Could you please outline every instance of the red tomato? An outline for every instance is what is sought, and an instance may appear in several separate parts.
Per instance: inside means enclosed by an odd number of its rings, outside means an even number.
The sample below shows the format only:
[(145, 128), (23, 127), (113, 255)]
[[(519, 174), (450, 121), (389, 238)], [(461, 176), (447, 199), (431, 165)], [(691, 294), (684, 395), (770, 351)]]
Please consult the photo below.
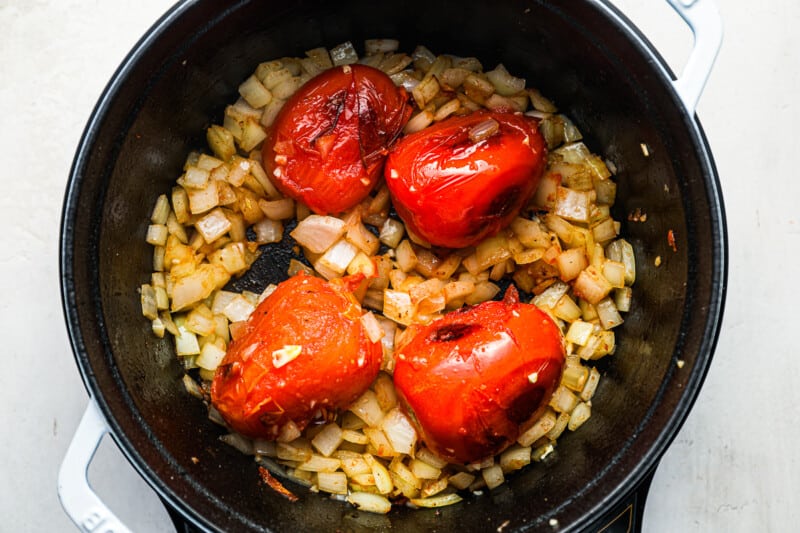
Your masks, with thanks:
[(492, 301), (450, 312), (441, 319), (418, 329), (411, 341), (397, 352), (394, 382), (404, 407), (417, 427), (423, 441), (437, 454), (451, 461), (465, 463), (478, 461), (500, 452), (509, 445), (540, 416), (559, 382), (565, 358), (564, 344), (559, 328), (546, 314), (533, 305), (520, 303), (516, 289), (511, 286), (502, 302)]
[(364, 276), (353, 276), (332, 282), (301, 274), (280, 284), (275, 291), (258, 306), (245, 325), (245, 333), (230, 344), (228, 351), (213, 380), (211, 392), (212, 403), (232, 428), (247, 436), (275, 439), (286, 422), (293, 421), (301, 430), (320, 413), (345, 408), (362, 394), (376, 378), (382, 359), (381, 342), (373, 343), (367, 338), (360, 321), (362, 309), (351, 293)]
[(327, 70), (307, 82), (286, 102), (269, 130), (263, 146), (263, 162), (272, 181), (283, 193), (304, 203), (317, 214), (340, 213), (356, 205), (368, 195), (378, 179), (390, 144), (398, 137), (411, 112), (406, 91), (395, 86), (391, 79), (381, 71), (364, 65), (348, 65)]
[(392, 149), (386, 163), (384, 174), (398, 214), (412, 231), (434, 245), (452, 248), (471, 246), (505, 227), (528, 201), (535, 190), (546, 164), (546, 147), (535, 121), (524, 116), (507, 113), (481, 111), (464, 116), (450, 118), (401, 139)]

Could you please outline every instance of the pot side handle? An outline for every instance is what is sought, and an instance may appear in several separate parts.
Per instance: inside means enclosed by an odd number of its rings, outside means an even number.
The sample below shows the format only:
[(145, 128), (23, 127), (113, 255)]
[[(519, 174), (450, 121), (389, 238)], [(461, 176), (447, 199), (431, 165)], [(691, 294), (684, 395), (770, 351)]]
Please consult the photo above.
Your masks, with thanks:
[(667, 0), (673, 8), (689, 26), (694, 36), (694, 46), (682, 74), (673, 84), (679, 96), (690, 115), (694, 114), (699, 98), (702, 93), (716, 59), (722, 43), (723, 29), (720, 15), (714, 0)]
[(132, 533), (116, 517), (100, 499), (90, 486), (88, 480), (88, 468), (101, 440), (109, 431), (105, 420), (94, 400), (90, 400), (60, 467), (58, 478), (58, 493), (62, 506), (67, 514), (82, 532), (91, 533)]

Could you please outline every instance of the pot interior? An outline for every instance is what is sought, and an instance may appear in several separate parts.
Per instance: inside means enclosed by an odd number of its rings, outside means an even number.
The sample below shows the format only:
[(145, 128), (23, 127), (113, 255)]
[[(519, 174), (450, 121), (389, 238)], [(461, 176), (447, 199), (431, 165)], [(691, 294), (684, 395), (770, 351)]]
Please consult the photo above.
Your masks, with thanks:
[[(506, 531), (544, 525), (553, 517), (563, 526), (585, 527), (625, 494), (626, 485), (642, 478), (654, 465), (688, 411), (707, 368), (719, 318), (724, 239), (715, 172), (699, 127), (682, 109), (655, 61), (617, 22), (614, 10), (592, 1), (459, 1), (379, 3), (355, 0), (303, 2), (244, 1), (222, 10), (218, 2), (200, 1), (179, 7), (159, 22), (128, 59), (100, 103), (78, 153), (66, 201), (63, 234), (65, 304), (77, 358), (88, 387), (110, 419), (116, 441), (154, 487), (192, 521), (217, 529), (329, 530), (482, 531), (509, 522)], [(617, 353), (600, 363), (603, 378), (592, 405), (592, 417), (578, 432), (560, 438), (555, 459), (514, 474), (503, 487), (452, 507), (422, 511), (399, 509), (386, 516), (369, 515), (287, 483), (302, 499), (292, 505), (260, 483), (253, 461), (217, 440), (223, 430), (207, 420), (204, 406), (182, 390), (180, 366), (169, 341), (156, 339), (141, 314), (137, 287), (149, 280), (153, 249), (143, 241), (155, 197), (169, 191), (190, 149), (205, 149), (205, 128), (221, 121), (224, 106), (236, 98), (237, 87), (261, 61), (284, 56), (302, 56), (306, 49), (352, 41), (357, 48), (374, 36), (398, 38), (404, 51), (423, 43), (434, 52), (477, 56), (488, 69), (500, 62), (548, 96), (579, 126), (590, 149), (617, 165), (618, 195), (615, 218), (623, 221), (622, 233), (635, 247), (638, 262), (633, 307), (619, 330)], [(283, 278), (287, 256), (265, 254), (256, 271), (239, 282), (241, 288), (258, 289)], [(648, 214), (646, 223), (629, 222), (626, 215), (637, 208)], [(667, 231), (677, 238), (677, 252), (668, 246)]]

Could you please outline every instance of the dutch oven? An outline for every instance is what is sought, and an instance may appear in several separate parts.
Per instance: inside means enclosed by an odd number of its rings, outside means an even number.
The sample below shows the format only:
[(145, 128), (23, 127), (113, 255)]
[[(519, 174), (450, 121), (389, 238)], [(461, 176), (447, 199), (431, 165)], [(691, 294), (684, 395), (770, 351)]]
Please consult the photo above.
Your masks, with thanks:
[[(86, 468), (101, 436), (108, 432), (131, 463), (166, 504), (179, 530), (270, 531), (573, 531), (639, 527), (644, 497), (655, 467), (688, 414), (708, 370), (720, 328), (726, 287), (727, 247), (723, 205), (714, 161), (694, 108), (721, 41), (721, 24), (712, 0), (668, 0), (695, 32), (695, 48), (679, 81), (646, 39), (619, 11), (603, 0), (399, 0), (394, 2), (297, 0), (291, 2), (194, 0), (179, 3), (155, 23), (124, 60), (100, 98), (80, 142), (69, 177), (63, 209), (60, 266), (63, 305), (75, 358), (91, 400), (60, 472), (59, 491), (65, 509), (84, 531), (125, 531), (86, 483)], [(253, 461), (218, 440), (222, 429), (208, 421), (204, 405), (186, 393), (181, 383), (182, 370), (169, 341), (155, 338), (141, 312), (137, 290), (151, 272), (152, 250), (144, 241), (150, 209), (158, 195), (169, 190), (189, 151), (205, 147), (204, 129), (221, 119), (224, 106), (235, 99), (238, 86), (261, 60), (302, 54), (307, 49), (376, 37), (396, 37), (404, 50), (423, 43), (434, 51), (477, 56), (486, 66), (501, 63), (549, 96), (580, 128), (590, 149), (615, 163), (619, 187), (615, 218), (623, 221), (622, 233), (634, 246), (638, 263), (633, 307), (620, 329), (617, 353), (601, 365), (603, 377), (593, 402), (592, 417), (578, 432), (561, 437), (556, 460), (523, 469), (498, 489), (439, 510), (393, 509), (389, 515), (371, 515), (288, 483), (302, 498), (292, 504), (261, 483)], [(278, 254), (241, 282), (254, 289), (280, 279), (285, 269)], [(646, 223), (625, 220), (636, 208), (648, 214)], [(669, 230), (676, 238), (676, 252), (667, 243)]]

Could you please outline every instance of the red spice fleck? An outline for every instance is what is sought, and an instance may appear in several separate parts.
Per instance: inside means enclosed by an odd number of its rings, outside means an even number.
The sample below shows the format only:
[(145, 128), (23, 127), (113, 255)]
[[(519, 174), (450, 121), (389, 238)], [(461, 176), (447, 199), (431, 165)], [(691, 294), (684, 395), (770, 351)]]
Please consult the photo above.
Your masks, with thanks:
[(667, 239), (670, 246), (673, 251), (673, 252), (677, 252), (677, 249), (675, 237), (674, 233), (672, 229), (670, 229), (667, 234)]

